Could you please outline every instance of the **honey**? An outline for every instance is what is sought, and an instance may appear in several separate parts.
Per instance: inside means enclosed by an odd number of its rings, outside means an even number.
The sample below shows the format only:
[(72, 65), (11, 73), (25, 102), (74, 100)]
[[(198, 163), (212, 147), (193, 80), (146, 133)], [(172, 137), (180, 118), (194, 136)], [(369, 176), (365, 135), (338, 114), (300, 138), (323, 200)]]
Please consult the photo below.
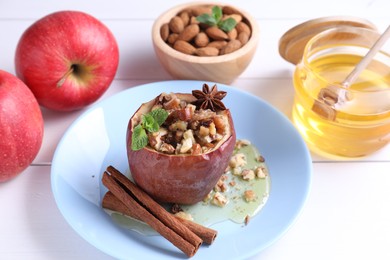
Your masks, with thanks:
[(336, 44), (323, 48), (311, 49), (312, 53), (307, 53), (302, 62), (297, 65), (294, 76), (295, 95), (292, 116), (294, 123), (311, 149), (316, 152), (327, 156), (332, 155), (347, 157), (361, 157), (374, 152), (386, 145), (390, 140), (390, 57), (385, 53), (381, 52), (359, 76), (348, 89), (344, 89), (348, 94), (348, 98), (340, 104), (329, 105), (329, 109), (335, 111), (335, 120), (330, 120), (313, 111), (313, 107), (321, 89), (334, 85), (343, 90), (342, 82), (359, 62), (368, 48), (340, 45)]

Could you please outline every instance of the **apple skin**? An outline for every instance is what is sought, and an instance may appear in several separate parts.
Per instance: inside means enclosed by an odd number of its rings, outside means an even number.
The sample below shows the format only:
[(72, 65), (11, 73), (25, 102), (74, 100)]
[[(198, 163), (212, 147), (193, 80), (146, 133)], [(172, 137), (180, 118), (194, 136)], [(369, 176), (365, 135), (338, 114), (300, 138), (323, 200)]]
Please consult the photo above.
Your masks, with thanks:
[(36, 156), (40, 149), (42, 142), (44, 129), (44, 125), (41, 111), (39, 105), (30, 89), (20, 80), (10, 73), (0, 70), (0, 182), (8, 181), (16, 176), (29, 166)]
[(117, 43), (113, 35), (105, 25), (95, 18), (85, 13), (77, 11), (60, 11), (46, 16), (32, 24), (23, 34), (18, 43), (15, 56), (15, 64), (16, 74), (33, 92), (40, 105), (53, 110), (62, 111), (78, 110), (96, 101), (109, 87), (116, 73), (119, 61), (119, 52)]
[[(130, 171), (135, 183), (155, 199), (161, 202), (165, 202), (183, 204), (194, 204), (204, 199), (213, 188), (223, 174), (228, 164), (235, 146), (236, 139), (236, 135), (231, 114), (229, 110), (224, 111), (228, 117), (231, 131), (230, 136), (216, 149), (210, 152), (200, 155), (171, 155), (160, 153), (153, 149), (146, 147), (137, 151), (131, 150), (131, 141), (134, 124), (132, 119), (149, 111), (154, 100), (142, 104), (129, 121), (127, 132), (127, 154)], [(181, 100), (187, 96), (189, 100), (195, 98), (190, 94), (185, 94), (175, 93)]]

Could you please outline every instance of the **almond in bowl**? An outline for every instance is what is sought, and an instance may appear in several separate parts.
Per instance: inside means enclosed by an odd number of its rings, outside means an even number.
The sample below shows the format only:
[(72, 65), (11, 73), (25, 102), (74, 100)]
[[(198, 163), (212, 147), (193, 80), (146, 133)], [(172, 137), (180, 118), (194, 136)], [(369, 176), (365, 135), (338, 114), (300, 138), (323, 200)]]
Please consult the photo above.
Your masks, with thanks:
[(205, 84), (202, 90), (194, 90), (192, 94), (174, 93), (162, 93), (154, 99), (142, 105), (129, 121), (127, 133), (127, 154), (131, 174), (136, 184), (158, 201), (182, 204), (193, 204), (205, 198), (221, 177), (228, 164), (236, 142), (236, 136), (230, 111), (226, 108), (221, 100), (227, 92), (218, 91), (216, 86), (210, 88)]
[(257, 23), (249, 14), (244, 11), (232, 6), (219, 3), (217, 4), (207, 4), (191, 3), (174, 7), (163, 14), (155, 21), (152, 31), (152, 35), (155, 52), (160, 62), (169, 74), (178, 79), (192, 79), (218, 82), (229, 84), (233, 82), (247, 67), (252, 59), (257, 47), (259, 35)]

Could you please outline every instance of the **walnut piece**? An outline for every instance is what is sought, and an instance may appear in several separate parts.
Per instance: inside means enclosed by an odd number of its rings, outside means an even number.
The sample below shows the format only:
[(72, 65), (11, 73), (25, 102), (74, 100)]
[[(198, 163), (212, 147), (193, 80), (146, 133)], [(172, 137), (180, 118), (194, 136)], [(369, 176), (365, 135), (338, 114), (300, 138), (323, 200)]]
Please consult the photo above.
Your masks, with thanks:
[(214, 188), (214, 191), (219, 192), (224, 192), (228, 190), (228, 188), (225, 182), (226, 179), (222, 176), (217, 183)]
[(237, 149), (241, 149), (243, 147), (247, 146), (251, 144), (249, 140), (241, 139), (243, 140), (238, 140), (235, 145), (236, 150)]
[(246, 169), (242, 171), (241, 175), (243, 180), (249, 181), (255, 179), (255, 172), (252, 170), (250, 170)]
[(194, 220), (192, 216), (190, 216), (192, 215), (183, 211), (180, 211), (174, 214), (174, 215), (183, 219), (192, 221)]
[(234, 155), (230, 158), (229, 165), (232, 169), (233, 168), (245, 166), (247, 162), (246, 159), (245, 155), (242, 153), (238, 153)]
[(268, 175), (265, 168), (260, 166), (256, 168), (255, 171), (256, 177), (262, 179), (266, 178), (267, 174)]
[(218, 192), (217, 191), (214, 195), (213, 199), (211, 201), (212, 204), (220, 207), (224, 207), (228, 202), (228, 200), (225, 196)]
[(244, 191), (244, 198), (246, 202), (248, 202), (255, 201), (256, 199), (256, 195), (254, 191), (252, 190), (248, 190)]

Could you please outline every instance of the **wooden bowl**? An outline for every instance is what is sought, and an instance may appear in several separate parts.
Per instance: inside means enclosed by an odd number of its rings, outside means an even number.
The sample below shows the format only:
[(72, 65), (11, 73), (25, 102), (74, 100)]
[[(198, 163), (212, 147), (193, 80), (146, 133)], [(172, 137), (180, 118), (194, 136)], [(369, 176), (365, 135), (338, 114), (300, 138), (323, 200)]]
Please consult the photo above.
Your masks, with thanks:
[[(253, 57), (257, 47), (259, 36), (259, 30), (255, 19), (246, 12), (234, 6), (220, 3), (202, 3), (196, 2), (181, 5), (174, 7), (162, 14), (155, 22), (152, 29), (152, 38), (155, 52), (160, 62), (167, 72), (173, 77), (177, 79), (185, 79), (218, 82), (226, 84), (230, 84), (247, 68)], [(160, 33), (160, 29), (163, 24), (168, 23), (170, 19), (185, 9), (201, 5), (209, 5), (230, 6), (240, 12), (246, 20), (252, 31), (251, 37), (247, 43), (239, 49), (231, 53), (223, 55), (211, 57), (202, 57), (185, 54), (174, 49), (165, 42), (163, 40)]]

